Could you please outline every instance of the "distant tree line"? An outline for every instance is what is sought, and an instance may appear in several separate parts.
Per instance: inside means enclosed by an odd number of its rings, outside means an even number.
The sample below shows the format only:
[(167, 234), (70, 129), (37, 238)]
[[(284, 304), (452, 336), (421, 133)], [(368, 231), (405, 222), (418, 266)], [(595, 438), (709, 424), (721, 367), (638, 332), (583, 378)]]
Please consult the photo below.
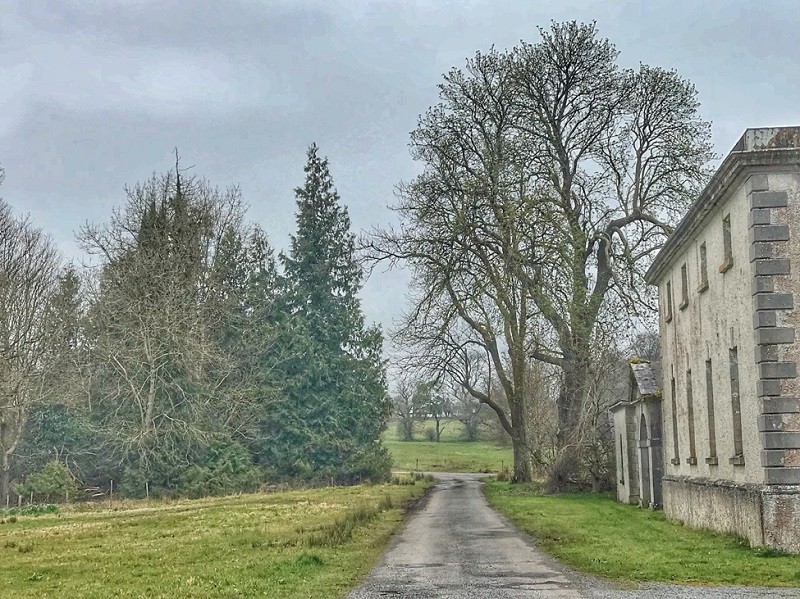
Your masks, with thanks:
[(78, 235), (83, 248), (93, 258), (90, 268), (63, 265), (51, 240), (28, 219), (17, 215), (0, 199), (0, 491), (3, 500), (10, 494), (65, 495), (79, 487), (106, 489), (110, 481), (128, 496), (179, 494), (193, 496), (255, 489), (264, 482), (288, 480), (349, 482), (386, 477), (390, 459), (379, 438), (390, 412), (380, 329), (366, 326), (357, 295), (363, 282), (348, 214), (332, 183), (327, 160), (310, 147), (303, 186), (297, 188), (297, 228), (287, 252), (276, 255), (262, 230), (246, 221), (244, 203), (237, 187), (221, 190), (175, 166), (174, 170), (126, 189), (125, 201), (104, 224), (87, 224)]

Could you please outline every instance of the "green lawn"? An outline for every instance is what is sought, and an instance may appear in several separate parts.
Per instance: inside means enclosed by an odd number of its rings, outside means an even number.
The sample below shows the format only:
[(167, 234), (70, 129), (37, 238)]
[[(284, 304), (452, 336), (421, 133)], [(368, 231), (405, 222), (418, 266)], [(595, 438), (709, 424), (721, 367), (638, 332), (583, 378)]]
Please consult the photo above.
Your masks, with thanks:
[(3, 516), (0, 526), (0, 577), (4, 597), (19, 599), (71, 598), (92, 599), (121, 598), (188, 599), (256, 597), (309, 599), (342, 597), (374, 564), (403, 517), (403, 505), (423, 492), (424, 484), (388, 485), (331, 488), (175, 502), (127, 502), (114, 509), (80, 506), (41, 516)]
[[(395, 426), (392, 422), (384, 436), (384, 441), (392, 457), (393, 467), (398, 470), (414, 470), (434, 472), (499, 472), (513, 467), (513, 453), (510, 447), (501, 447), (491, 442), (483, 440), (473, 442), (463, 441), (463, 426), (457, 421), (448, 421), (445, 425), (440, 442), (419, 440), (405, 442), (398, 439)], [(431, 428), (434, 424), (429, 421), (420, 426), (416, 439), (425, 439), (424, 428)]]
[(715, 585), (800, 586), (800, 556), (777, 554), (771, 550), (759, 549), (754, 550), (733, 536), (695, 530), (667, 521), (662, 512), (656, 512), (618, 503), (607, 497), (585, 494), (558, 496), (538, 494), (536, 488), (493, 482), (486, 485), (485, 492), (490, 503), (509, 517), (516, 526), (530, 534), (541, 548), (576, 569), (612, 579), (635, 581), (660, 581)]

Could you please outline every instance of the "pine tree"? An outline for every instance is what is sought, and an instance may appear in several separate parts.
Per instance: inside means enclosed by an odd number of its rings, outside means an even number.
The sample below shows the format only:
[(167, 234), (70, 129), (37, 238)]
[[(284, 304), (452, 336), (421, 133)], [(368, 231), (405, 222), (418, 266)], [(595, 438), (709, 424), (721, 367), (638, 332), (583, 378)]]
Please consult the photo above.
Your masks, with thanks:
[(280, 255), (284, 270), (284, 296), (287, 318), (285, 330), (290, 357), (284, 363), (285, 399), (276, 409), (271, 420), (265, 463), (281, 476), (332, 477), (344, 482), (385, 476), (388, 470), (388, 456), (379, 439), (389, 411), (383, 362), (381, 356), (382, 336), (378, 328), (366, 327), (357, 294), (361, 287), (363, 276), (355, 257), (355, 244), (346, 207), (342, 206), (330, 175), (327, 160), (318, 156), (316, 144), (309, 148), (305, 185), (295, 190), (297, 201), (297, 232), (291, 239), (289, 254)]

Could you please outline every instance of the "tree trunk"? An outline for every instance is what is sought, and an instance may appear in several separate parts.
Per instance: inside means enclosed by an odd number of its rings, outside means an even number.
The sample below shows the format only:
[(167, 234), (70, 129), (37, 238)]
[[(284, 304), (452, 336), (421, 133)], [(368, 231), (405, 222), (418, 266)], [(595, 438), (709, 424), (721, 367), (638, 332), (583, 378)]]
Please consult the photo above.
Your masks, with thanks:
[(522, 398), (518, 398), (511, 406), (511, 413), (513, 426), (512, 443), (514, 459), (514, 471), (511, 480), (512, 483), (525, 483), (532, 482), (533, 478), (533, 469), (531, 448), (529, 443), (525, 403)]
[(2, 464), (0, 467), (0, 497), (4, 498), (10, 493), (11, 473), (11, 465), (9, 457), (4, 454), (2, 460)]
[(562, 449), (568, 445), (578, 444), (580, 440), (580, 424), (586, 397), (590, 375), (587, 364), (581, 360), (573, 359), (564, 362), (564, 376), (557, 400), (558, 421), (557, 442), (558, 448)]

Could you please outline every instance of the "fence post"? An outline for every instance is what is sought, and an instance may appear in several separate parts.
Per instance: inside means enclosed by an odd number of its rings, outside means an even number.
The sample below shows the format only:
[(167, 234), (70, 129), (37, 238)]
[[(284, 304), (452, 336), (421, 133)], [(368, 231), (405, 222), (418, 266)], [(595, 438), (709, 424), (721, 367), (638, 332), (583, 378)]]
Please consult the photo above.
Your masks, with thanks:
[(110, 494), (109, 492), (110, 507), (113, 506), (113, 479), (111, 479), (110, 482)]
[(146, 499), (149, 499), (149, 482), (147, 482), (145, 483), (146, 489)]

